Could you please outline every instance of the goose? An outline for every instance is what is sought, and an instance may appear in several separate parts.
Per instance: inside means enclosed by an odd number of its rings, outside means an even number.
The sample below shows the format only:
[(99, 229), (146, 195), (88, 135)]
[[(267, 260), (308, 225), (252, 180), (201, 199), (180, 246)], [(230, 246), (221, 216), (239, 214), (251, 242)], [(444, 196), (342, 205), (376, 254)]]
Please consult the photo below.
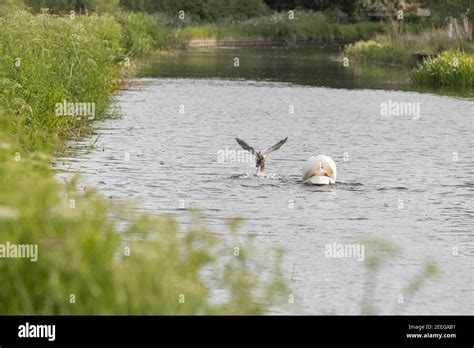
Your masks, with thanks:
[(256, 151), (253, 147), (249, 146), (246, 142), (239, 138), (235, 138), (235, 139), (240, 146), (245, 150), (250, 152), (255, 155), (255, 156), (257, 171), (262, 172), (264, 171), (266, 163), (266, 159), (268, 155), (272, 152), (277, 150), (286, 143), (286, 142), (288, 138), (287, 136), (286, 138), (273, 145), (264, 151)]
[(337, 170), (335, 162), (328, 156), (322, 155), (317, 155), (319, 156), (309, 158), (305, 164), (303, 168), (303, 182), (305, 183), (317, 185), (324, 185), (335, 184), (337, 174)]

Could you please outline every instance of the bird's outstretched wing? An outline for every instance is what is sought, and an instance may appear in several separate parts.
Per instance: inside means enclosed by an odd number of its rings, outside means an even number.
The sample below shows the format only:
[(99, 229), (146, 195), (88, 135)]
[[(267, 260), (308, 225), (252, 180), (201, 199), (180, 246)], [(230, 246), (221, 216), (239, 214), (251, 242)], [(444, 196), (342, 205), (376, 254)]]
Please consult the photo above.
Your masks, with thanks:
[(287, 136), (286, 138), (273, 145), (263, 152), (263, 155), (267, 155), (272, 152), (277, 150), (286, 143), (286, 142), (288, 138)]
[(252, 153), (253, 154), (255, 154), (255, 149), (247, 144), (246, 142), (239, 138), (235, 138), (235, 139), (237, 142), (243, 149), (248, 151)]

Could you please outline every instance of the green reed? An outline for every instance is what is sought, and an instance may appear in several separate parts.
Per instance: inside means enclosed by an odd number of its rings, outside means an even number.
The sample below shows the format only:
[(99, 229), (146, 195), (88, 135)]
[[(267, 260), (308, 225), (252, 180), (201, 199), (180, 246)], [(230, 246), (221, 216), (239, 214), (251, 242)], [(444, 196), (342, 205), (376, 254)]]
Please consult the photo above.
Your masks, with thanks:
[(418, 66), (418, 68), (412, 73), (411, 77), (414, 83), (421, 86), (431, 86), (435, 87), (440, 86), (448, 86), (466, 88), (474, 88), (474, 55), (465, 52), (453, 50), (449, 50), (436, 57), (428, 59)]

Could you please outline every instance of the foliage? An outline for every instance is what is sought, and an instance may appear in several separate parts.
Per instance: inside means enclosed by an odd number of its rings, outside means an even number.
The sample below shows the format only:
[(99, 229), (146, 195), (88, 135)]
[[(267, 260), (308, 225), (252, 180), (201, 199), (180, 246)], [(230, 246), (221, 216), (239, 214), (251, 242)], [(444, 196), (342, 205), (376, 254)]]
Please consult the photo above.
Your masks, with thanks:
[(38, 12), (45, 8), (50, 9), (53, 13), (62, 14), (68, 13), (72, 10), (82, 14), (95, 12), (100, 14), (113, 12), (119, 10), (119, 0), (48, 0), (23, 0), (25, 5), (32, 9), (33, 11)]
[(268, 13), (268, 9), (262, 0), (157, 0), (144, 0), (140, 1), (130, 0), (121, 0), (121, 4), (126, 10), (154, 13), (160, 12), (177, 19), (180, 11), (184, 11), (186, 21), (200, 21), (211, 22), (229, 20), (243, 20)]
[(465, 40), (453, 40), (449, 38), (443, 30), (429, 30), (419, 33), (405, 33), (399, 36), (395, 42), (390, 42), (386, 35), (376, 35), (374, 39), (367, 41), (362, 41), (346, 46), (345, 50), (345, 54), (350, 57), (364, 61), (378, 62), (414, 66), (416, 62), (412, 54), (436, 55), (445, 51), (454, 49), (474, 53), (474, 46)]
[(352, 15), (356, 9), (357, 1), (337, 0), (330, 0), (332, 1), (324, 0), (265, 0), (265, 3), (273, 10), (281, 11), (285, 11), (299, 9), (304, 9), (317, 11), (334, 10), (338, 10), (344, 13), (348, 16), (352, 16)]
[(223, 39), (228, 38), (251, 37), (284, 38), (315, 39), (332, 40), (336, 38), (350, 41), (371, 36), (378, 32), (382, 32), (383, 28), (380, 24), (364, 22), (347, 24), (341, 24), (331, 23), (322, 12), (297, 11), (295, 14), (295, 19), (289, 19), (287, 13), (277, 13), (270, 16), (259, 17), (240, 22), (221, 24), (210, 24), (192, 25), (182, 28), (178, 35), (181, 40), (186, 40), (200, 38), (210, 38)]
[(14, 132), (23, 146), (28, 149), (56, 146), (63, 140), (84, 129), (87, 121), (83, 119), (55, 116), (55, 105), (64, 101), (73, 102), (95, 102), (96, 113), (101, 116), (107, 107), (109, 94), (117, 89), (119, 84), (119, 72), (116, 60), (122, 51), (120, 43), (122, 37), (121, 28), (112, 16), (79, 16), (74, 19), (68, 17), (54, 18), (47, 15), (34, 16), (26, 12), (17, 12), (1, 19), (0, 44), (0, 106), (9, 111), (9, 120)]
[(474, 16), (473, 5), (472, 0), (448, 0), (450, 1), (442, 0), (425, 0), (427, 6), (432, 9), (433, 15), (433, 20), (444, 24), (445, 18), (449, 16), (456, 17), (458, 18), (464, 15), (466, 15), (470, 21), (471, 25), (474, 21)]
[(419, 66), (412, 74), (412, 79), (417, 85), (440, 86), (456, 86), (466, 88), (474, 88), (474, 56), (461, 51), (450, 50), (436, 57), (429, 59)]
[(160, 24), (158, 18), (145, 13), (136, 13), (119, 11), (114, 16), (121, 26), (124, 32), (122, 45), (125, 47), (128, 55), (137, 55), (150, 53), (169, 44), (172, 40), (172, 30), (164, 24)]
[(408, 65), (412, 63), (412, 58), (410, 53), (403, 50), (400, 46), (396, 45), (391, 46), (379, 39), (377, 40), (359, 41), (353, 44), (346, 46), (345, 50), (345, 54), (350, 57), (363, 61), (381, 62), (395, 64), (404, 64)]

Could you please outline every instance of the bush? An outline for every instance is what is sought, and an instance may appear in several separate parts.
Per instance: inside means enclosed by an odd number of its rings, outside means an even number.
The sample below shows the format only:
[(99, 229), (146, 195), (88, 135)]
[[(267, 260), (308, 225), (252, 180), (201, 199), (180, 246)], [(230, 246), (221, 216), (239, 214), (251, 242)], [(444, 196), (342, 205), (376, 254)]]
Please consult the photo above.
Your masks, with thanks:
[(463, 40), (453, 40), (449, 38), (443, 30), (428, 30), (420, 33), (404, 33), (397, 37), (396, 42), (390, 43), (386, 35), (376, 35), (373, 40), (365, 41), (361, 41), (351, 45), (346, 46), (345, 51), (346, 55), (365, 61), (379, 62), (411, 66), (415, 66), (414, 54), (437, 55), (447, 50), (451, 50), (455, 49), (467, 52), (474, 52), (474, 46), (468, 42)]
[(437, 86), (451, 86), (467, 88), (474, 88), (474, 56), (466, 54), (465, 52), (452, 50), (443, 53), (437, 57), (429, 59), (422, 63), (412, 74), (412, 81), (418, 85)]
[(59, 14), (66, 14), (72, 10), (83, 14), (96, 12), (100, 14), (107, 13), (111, 13), (119, 10), (119, 0), (109, 0), (105, 1), (101, 0), (60, 0), (62, 1), (54, 0), (22, 0), (25, 4), (35, 12), (39, 12), (43, 9), (48, 8), (52, 13)]
[(359, 41), (353, 44), (346, 46), (345, 51), (345, 55), (364, 61), (380, 62), (396, 64), (410, 64), (412, 60), (411, 55), (402, 50), (400, 47), (395, 45), (390, 47), (388, 44), (382, 44), (381, 42), (374, 40), (370, 40), (366, 41)]
[(177, 18), (179, 11), (184, 10), (186, 21), (206, 22), (225, 21), (243, 20), (254, 17), (263, 15), (269, 12), (268, 8), (262, 0), (182, 0), (178, 1), (174, 0), (143, 0), (139, 1), (133, 0), (121, 0), (121, 5), (126, 9), (132, 11), (140, 11), (150, 13), (163, 13), (171, 17)]
[(279, 39), (284, 38), (313, 39), (332, 40), (336, 38), (347, 40), (351, 40), (360, 39), (382, 31), (382, 26), (378, 23), (337, 24), (329, 22), (324, 14), (320, 12), (300, 11), (296, 11), (295, 15), (295, 19), (289, 19), (287, 13), (276, 13), (266, 16), (245, 20), (247, 21), (202, 25), (193, 25), (184, 27), (179, 33), (180, 40), (184, 41), (195, 38), (215, 38), (219, 39), (249, 37), (262, 37)]
[(165, 25), (158, 22), (159, 17), (154, 17), (148, 14), (143, 13), (121, 12), (117, 12), (115, 17), (121, 26), (124, 32), (122, 45), (126, 50), (128, 55), (140, 55), (153, 52), (165, 46), (171, 42), (172, 38), (171, 29)]

